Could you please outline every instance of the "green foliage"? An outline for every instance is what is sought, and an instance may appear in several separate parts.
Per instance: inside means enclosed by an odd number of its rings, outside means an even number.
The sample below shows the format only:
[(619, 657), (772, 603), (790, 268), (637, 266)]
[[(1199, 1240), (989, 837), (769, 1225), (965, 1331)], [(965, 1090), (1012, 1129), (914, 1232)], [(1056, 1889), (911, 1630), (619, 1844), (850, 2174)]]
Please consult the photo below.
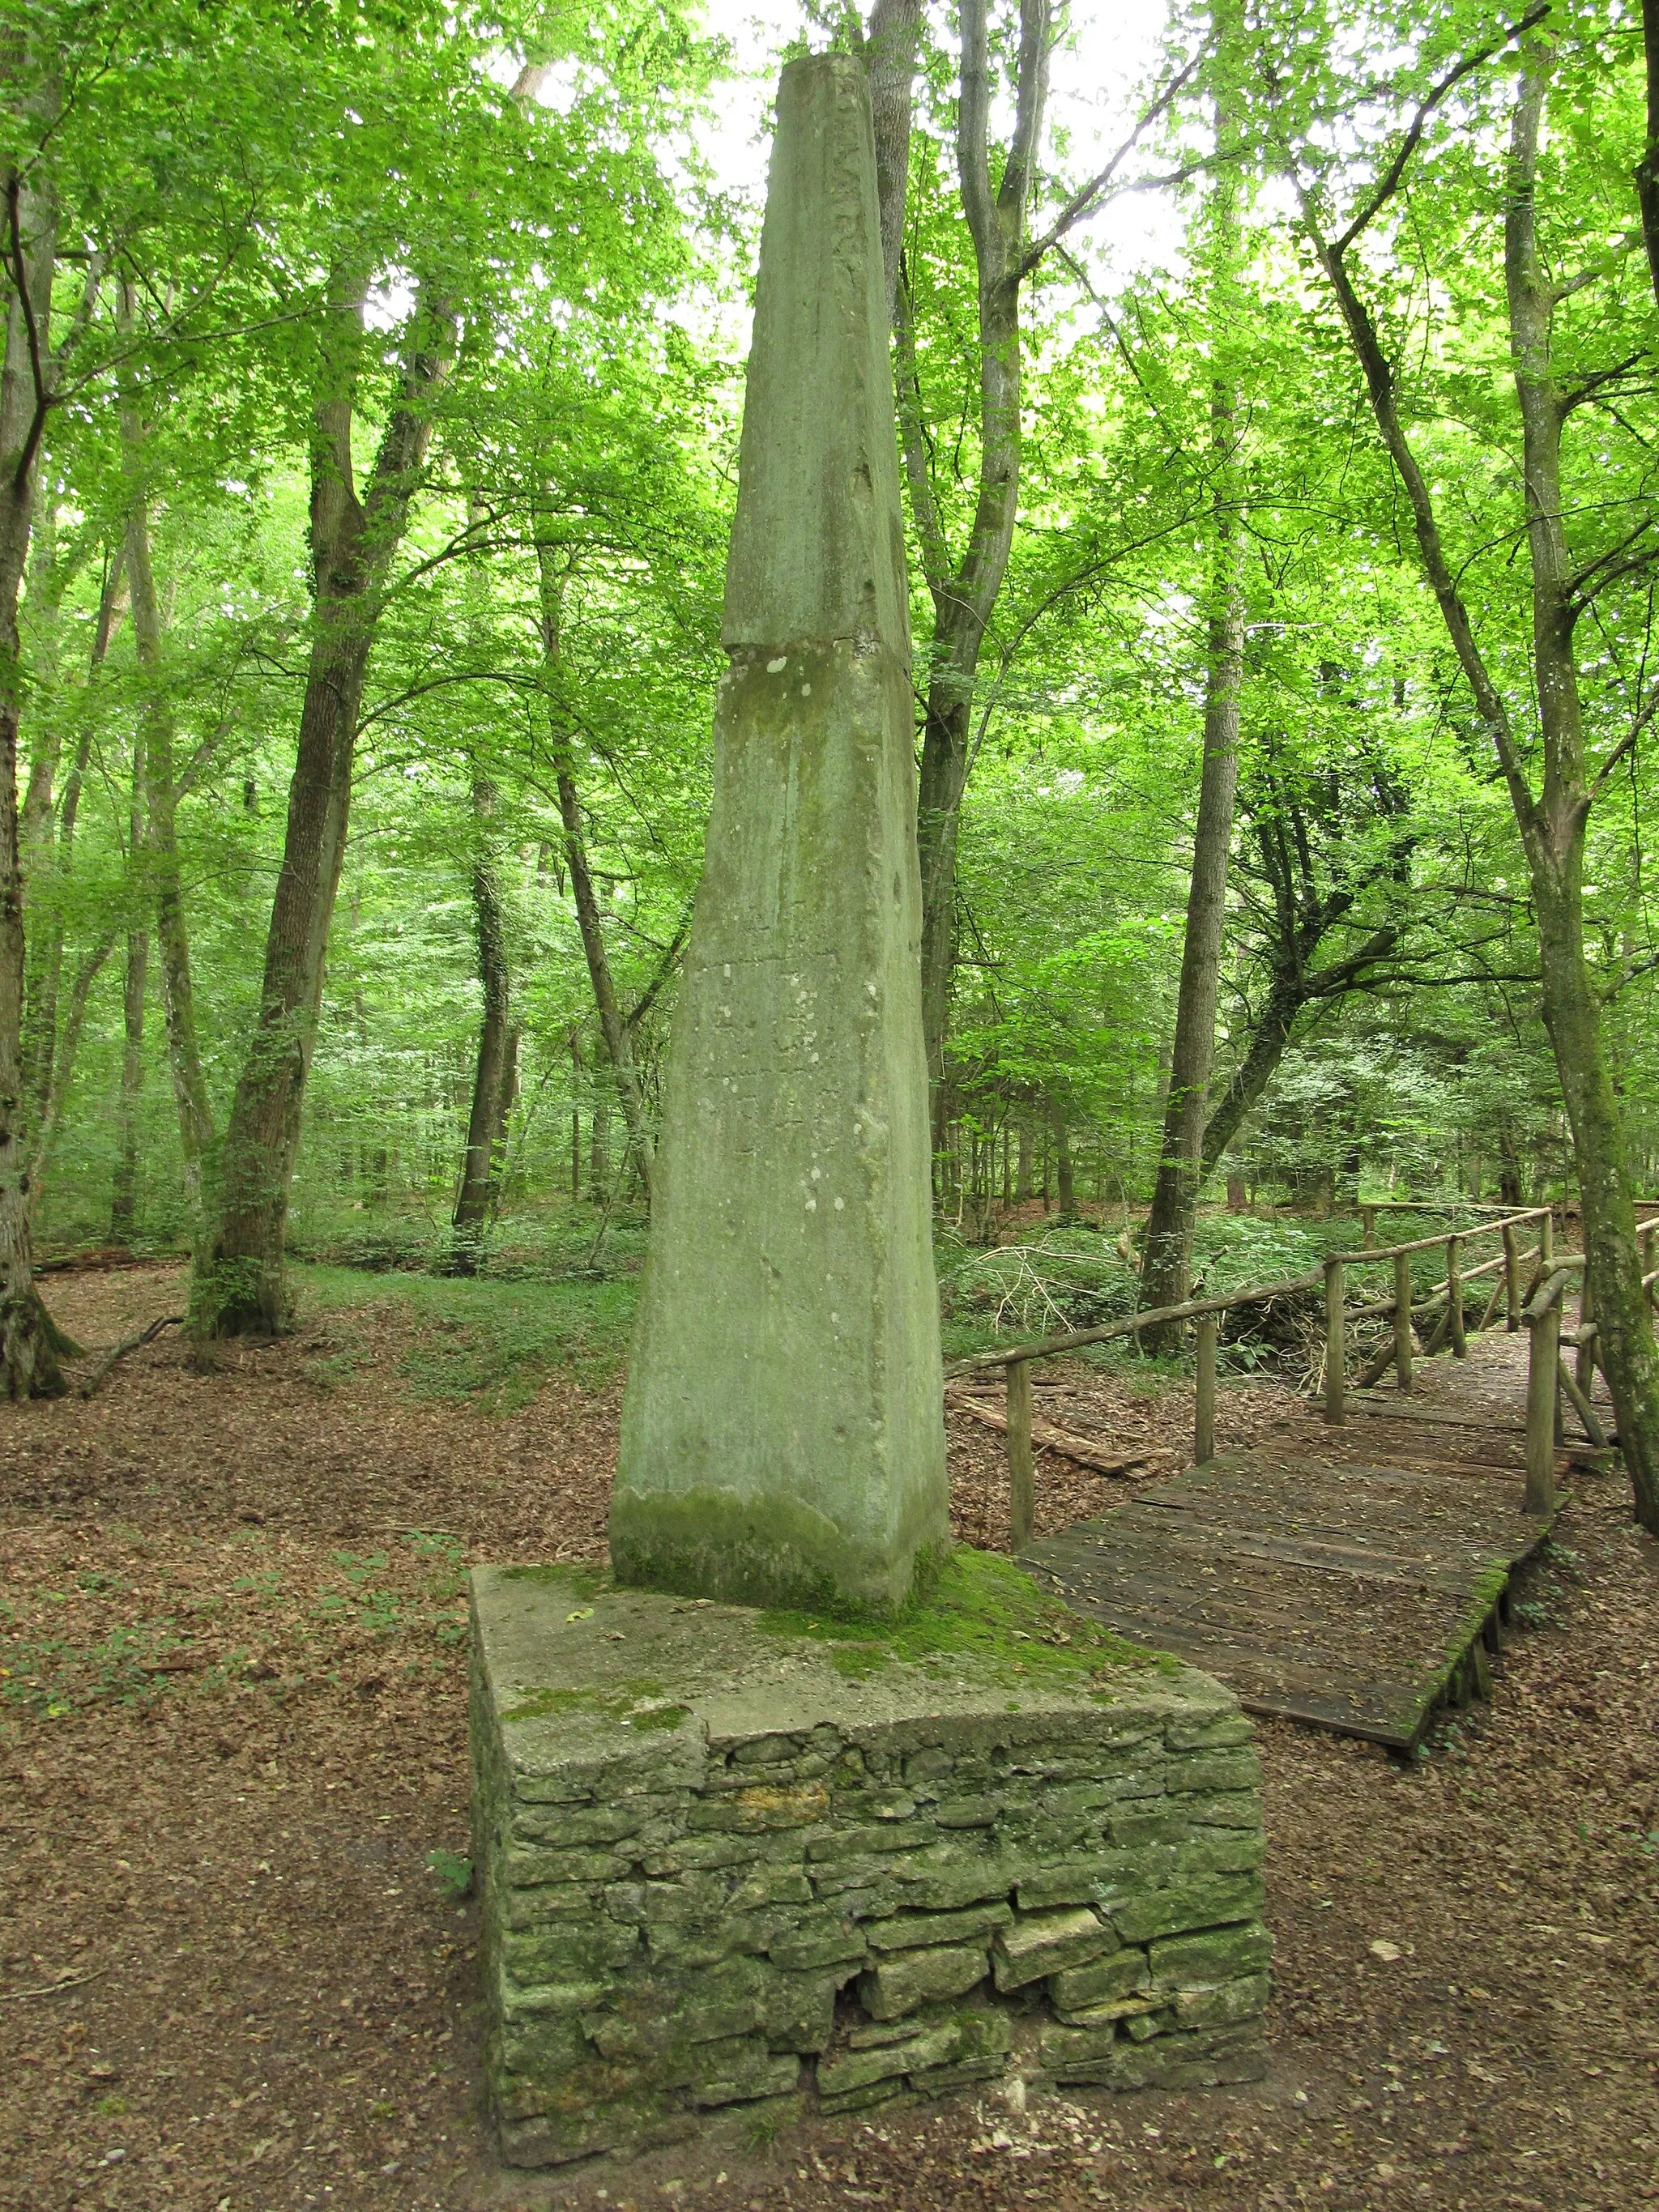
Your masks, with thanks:
[[(362, 1309), (386, 1299), (416, 1331), (404, 1380), (415, 1392), (507, 1406), (562, 1364), (597, 1376), (620, 1359), (643, 1254), (643, 1199), (608, 1066), (576, 913), (567, 836), (574, 821), (650, 1115), (700, 865), (756, 212), (707, 173), (693, 150), (730, 62), (677, 9), (34, 1), (21, 17), (0, 122), (8, 161), (46, 163), (62, 222), (52, 332), (70, 383), (50, 416), (23, 613), (21, 748), (30, 1007), (24, 1034), (38, 1240), (178, 1252), (195, 1231), (183, 1168), (156, 969), (125, 1093), (138, 1200), (112, 1228), (125, 1068), (128, 948), (155, 933), (155, 880), (134, 820), (140, 720), (159, 700), (172, 727), (179, 850), (204, 1076), (221, 1131), (262, 984), (264, 941), (313, 636), (309, 468), (331, 283), (368, 283), (352, 453), (361, 478), (422, 312), (453, 309), (459, 337), (407, 527), (376, 613), (289, 1226), (309, 1310), (340, 1316), (313, 1379), (329, 1387), (361, 1358)], [(1492, 1194), (1569, 1186), (1573, 1170), (1537, 989), (1538, 948), (1510, 801), (1446, 645), (1354, 368), (1293, 214), (1351, 217), (1424, 93), (1493, 35), (1466, 0), (1424, 14), (1361, 0), (1335, 14), (1270, 1), (1211, 42), (1203, 65), (1144, 139), (1145, 174), (1202, 161), (1217, 100), (1237, 135), (1237, 248), (1230, 266), (1208, 169), (1164, 196), (1170, 226), (1133, 267), (1115, 216), (1078, 223), (1024, 291), (1020, 511), (972, 714), (958, 862), (951, 1113), (939, 1179), (946, 1345), (953, 1353), (1127, 1311), (1138, 1291), (1116, 1245), (1150, 1193), (1177, 987), (1209, 653), (1218, 483), (1236, 489), (1248, 624), (1213, 1105), (1271, 1028), (1276, 982), (1313, 980), (1219, 1170), (1308, 1213), (1364, 1195)], [(1506, 49), (1434, 107), (1363, 254), (1367, 295), (1485, 652), (1531, 745), (1525, 520), (1498, 246), (1515, 74)], [(1640, 716), (1649, 662), (1656, 317), (1628, 175), (1644, 128), (1632, 21), (1573, 6), (1550, 19), (1557, 46), (1541, 203), (1547, 253), (1576, 288), (1562, 301), (1560, 373), (1585, 381), (1569, 439), (1571, 528), (1601, 581), (1581, 620), (1586, 730), (1596, 745)], [(954, 560), (974, 528), (979, 352), (972, 254), (957, 179), (957, 52), (942, 23), (924, 29), (905, 247), (919, 395), (939, 531)], [(1639, 1181), (1659, 1180), (1659, 1024), (1642, 810), (1656, 801), (1644, 735), (1598, 799), (1585, 855), (1587, 956)], [(517, 1079), (496, 1156), (480, 1281), (434, 1280), (450, 1264), (453, 1206), (472, 1092), (482, 995), (475, 889), (482, 868), (500, 892)], [(1206, 1212), (1194, 1266), (1215, 1289), (1316, 1265), (1322, 1224)], [(160, 667), (141, 670), (117, 582), (122, 541), (141, 490), (166, 618)], [(1057, 109), (1036, 184), (1033, 236), (1065, 207), (1080, 155)], [(1062, 1133), (1079, 1199), (1104, 1228), (1002, 1222), (1005, 1197), (1059, 1199)], [(938, 616), (910, 514), (913, 626), (924, 672)], [(1231, 448), (1218, 458), (1211, 413), (1219, 378), (1237, 392)], [(1007, 93), (1015, 48), (993, 36), (993, 73)]]
[(471, 1858), (440, 1847), (428, 1853), (425, 1863), (446, 1897), (454, 1899), (465, 1898), (471, 1893), (475, 1877)]

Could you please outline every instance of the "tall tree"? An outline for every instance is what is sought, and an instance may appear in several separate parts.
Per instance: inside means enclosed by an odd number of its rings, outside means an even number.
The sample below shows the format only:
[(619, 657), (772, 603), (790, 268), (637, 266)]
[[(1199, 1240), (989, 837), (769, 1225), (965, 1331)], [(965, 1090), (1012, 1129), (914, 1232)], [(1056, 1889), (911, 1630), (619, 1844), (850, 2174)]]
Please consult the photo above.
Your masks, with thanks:
[(456, 313), (446, 300), (423, 295), (411, 321), (395, 401), (361, 498), (352, 446), (363, 367), (368, 272), (342, 264), (331, 279), (313, 416), (310, 465), (313, 628), (283, 858), (270, 923), (258, 1023), (226, 1128), (208, 1254), (192, 1284), (192, 1321), (205, 1334), (270, 1333), (287, 1323), (283, 1247), (306, 1080), (313, 1049), (327, 939), (345, 850), (357, 717), (385, 586), (405, 529), (432, 431), (434, 399), (450, 373), (456, 337)]
[(1182, 1304), (1189, 1295), (1194, 1237), (1200, 1187), (1225, 917), (1228, 872), (1237, 781), (1244, 639), (1243, 471), (1239, 464), (1238, 388), (1229, 362), (1238, 299), (1235, 265), (1239, 253), (1237, 170), (1230, 160), (1224, 112), (1218, 102), (1213, 135), (1220, 163), (1210, 186), (1206, 260), (1207, 349), (1218, 370), (1212, 382), (1210, 441), (1212, 551), (1201, 767), (1182, 963), (1160, 1158), (1147, 1227), (1140, 1292), (1143, 1309)]
[(977, 424), (981, 455), (972, 520), (959, 552), (952, 557), (932, 483), (929, 441), (918, 370), (911, 289), (902, 273), (896, 290), (899, 411), (906, 469), (934, 623), (927, 667), (917, 823), (922, 894), (922, 988), (924, 1036), (935, 1099), (935, 1139), (939, 1139), (946, 1031), (956, 929), (955, 869), (961, 802), (967, 778), (972, 699), (986, 633), (1006, 570), (1018, 514), (1021, 445), (1021, 286), (1030, 273), (1028, 222), (1036, 149), (1046, 107), (1053, 27), (1048, 0), (1020, 0), (1014, 127), (998, 179), (993, 184), (990, 135), (992, 81), (987, 0), (963, 0), (956, 149), (961, 202), (972, 245), (977, 298)]
[(26, 959), (17, 769), (22, 695), (19, 603), (27, 562), (43, 439), (53, 396), (52, 297), (57, 255), (58, 205), (45, 147), (62, 102), (58, 82), (12, 32), (0, 52), (0, 94), (11, 111), (8, 141), (16, 148), (3, 174), (5, 354), (0, 374), (0, 1386), (14, 1399), (54, 1395), (64, 1388), (51, 1328), (33, 1279), (22, 1043)]
[[(1420, 560), (1509, 794), (1528, 868), (1541, 959), (1542, 1005), (1573, 1139), (1598, 1336), (1639, 1521), (1659, 1534), (1659, 1368), (1635, 1232), (1635, 1194), (1604, 1035), (1599, 989), (1586, 957), (1583, 914), (1584, 851), (1591, 811), (1659, 701), (1634, 701), (1626, 732), (1595, 762), (1587, 737), (1575, 632), (1590, 607), (1615, 582), (1652, 564), (1656, 517), (1620, 518), (1617, 538), (1593, 555), (1574, 557), (1565, 488), (1564, 441), (1570, 418), (1591, 394), (1629, 375), (1629, 360), (1564, 366), (1557, 356), (1558, 318), (1565, 301), (1609, 275), (1604, 256), (1581, 283), (1555, 278), (1540, 238), (1540, 137), (1559, 44), (1538, 26), (1547, 9), (1537, 8), (1515, 28), (1459, 58), (1425, 91), (1391, 161), (1340, 233), (1331, 235), (1311, 191), (1303, 191), (1303, 220), (1364, 376), (1372, 412), (1408, 505)], [(1352, 249), (1398, 194), (1429, 119), (1468, 76), (1518, 38), (1524, 50), (1510, 117), (1504, 179), (1503, 284), (1521, 455), (1530, 591), (1530, 658), (1541, 770), (1537, 785), (1504, 689), (1478, 637), (1444, 535), (1438, 500), (1400, 408), (1398, 371), (1352, 274)], [(1569, 243), (1577, 225), (1565, 210), (1560, 224)]]
[(510, 975), (498, 857), (495, 843), (498, 794), (493, 781), (475, 772), (471, 789), (476, 842), (471, 874), (483, 1006), (475, 1076), (460, 1183), (453, 1216), (450, 1267), (459, 1273), (476, 1272), (508, 1103), (510, 1014)]

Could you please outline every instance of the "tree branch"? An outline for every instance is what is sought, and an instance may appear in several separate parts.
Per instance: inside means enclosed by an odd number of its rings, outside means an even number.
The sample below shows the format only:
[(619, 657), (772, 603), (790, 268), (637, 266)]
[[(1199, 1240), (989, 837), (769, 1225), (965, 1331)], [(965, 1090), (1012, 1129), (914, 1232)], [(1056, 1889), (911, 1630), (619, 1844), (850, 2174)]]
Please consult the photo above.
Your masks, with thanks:
[(1435, 84), (1418, 108), (1400, 149), (1370, 198), (1335, 244), (1334, 251), (1340, 256), (1356, 240), (1398, 190), (1409, 161), (1419, 143), (1427, 122), (1457, 84), (1546, 18), (1551, 11), (1550, 0), (1540, 0), (1523, 18), (1505, 31), (1502, 37), (1459, 60), (1447, 74)]
[[(1203, 48), (1182, 69), (1136, 123), (1131, 133), (1102, 170), (1071, 196), (1043, 237), (1028, 250), (1020, 264), (1019, 275), (1022, 279), (1079, 223), (1099, 210), (1114, 195), (1109, 189), (1117, 172), (1156, 121), (1167, 112), (1199, 68), (1207, 48)], [(1158, 189), (1184, 181), (1209, 166), (1211, 156), (1192, 161), (1161, 178), (1138, 180), (1119, 189), (1124, 192)]]

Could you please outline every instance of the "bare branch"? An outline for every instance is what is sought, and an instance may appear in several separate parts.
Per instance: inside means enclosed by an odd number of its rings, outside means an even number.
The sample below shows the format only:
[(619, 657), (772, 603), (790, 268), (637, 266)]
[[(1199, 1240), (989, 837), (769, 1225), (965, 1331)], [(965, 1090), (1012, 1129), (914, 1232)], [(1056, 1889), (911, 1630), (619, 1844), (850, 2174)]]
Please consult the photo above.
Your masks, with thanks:
[(41, 335), (38, 328), (30, 288), (30, 273), (21, 237), (20, 216), (21, 184), (15, 170), (8, 179), (9, 244), (14, 267), (13, 274), (26, 330), (35, 403), (33, 415), (22, 444), (14, 478), (15, 494), (21, 498), (27, 484), (51, 404), (51, 391), (42, 356)]
[(1644, 731), (1659, 711), (1659, 690), (1656, 690), (1645, 706), (1638, 713), (1630, 727), (1599, 769), (1590, 784), (1588, 804), (1594, 805), (1621, 762), (1632, 751)]
[(1103, 168), (1071, 196), (1043, 237), (1028, 250), (1019, 267), (1022, 278), (1031, 272), (1046, 254), (1075, 228), (1119, 194), (1162, 188), (1186, 180), (1208, 166), (1207, 160), (1197, 160), (1157, 179), (1135, 181), (1111, 190), (1119, 169), (1154, 125), (1172, 106), (1198, 70), (1207, 48), (1200, 48), (1177, 74), (1138, 120), (1131, 132)]
[(1015, 128), (998, 196), (999, 206), (1014, 214), (1024, 208), (1030, 186), (1036, 136), (1046, 105), (1049, 70), (1051, 17), (1048, 0), (1020, 0), (1021, 22)]
[(1545, 19), (1551, 11), (1550, 0), (1540, 0), (1523, 18), (1505, 31), (1502, 37), (1462, 58), (1434, 85), (1419, 106), (1395, 157), (1367, 202), (1332, 249), (1340, 256), (1346, 252), (1395, 195), (1431, 116), (1459, 83)]

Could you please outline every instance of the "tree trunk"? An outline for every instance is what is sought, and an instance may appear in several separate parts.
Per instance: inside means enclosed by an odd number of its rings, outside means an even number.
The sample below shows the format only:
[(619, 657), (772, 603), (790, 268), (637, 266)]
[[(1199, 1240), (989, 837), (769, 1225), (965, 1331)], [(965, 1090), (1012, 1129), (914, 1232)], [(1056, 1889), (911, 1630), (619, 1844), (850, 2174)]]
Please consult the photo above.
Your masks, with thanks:
[(1646, 102), (1646, 127), (1644, 153), (1635, 174), (1641, 222), (1656, 299), (1659, 301), (1659, 0), (1642, 0)]
[(977, 292), (979, 476), (971, 530), (961, 559), (951, 562), (932, 486), (930, 447), (921, 400), (908, 287), (900, 281), (896, 297), (896, 393), (907, 478), (935, 618), (927, 679), (917, 816), (922, 904), (921, 964), (924, 1038), (933, 1094), (934, 1150), (945, 1151), (945, 1057), (956, 933), (955, 876), (961, 804), (969, 771), (971, 712), (984, 638), (1006, 570), (1017, 519), (1021, 448), (1020, 287), (1026, 275), (1027, 210), (1047, 96), (1051, 21), (1048, 0), (1022, 0), (1015, 129), (1000, 183), (993, 189), (988, 159), (990, 66), (985, 0), (964, 0), (960, 11), (962, 56), (957, 144), (961, 199), (973, 246)]
[(281, 866), (270, 921), (259, 1012), (222, 1146), (218, 1209), (209, 1255), (192, 1287), (192, 1324), (204, 1334), (272, 1333), (287, 1323), (283, 1238), (320, 1000), (325, 947), (345, 848), (356, 722), (387, 573), (403, 535), (430, 437), (432, 402), (450, 372), (456, 332), (453, 314), (423, 294), (416, 307), (398, 398), (377, 451), (366, 499), (358, 501), (351, 445), (368, 280), (337, 273), (332, 281), (313, 417), (310, 463), (314, 625)]
[(913, 87), (921, 18), (921, 0), (875, 0), (869, 20), (867, 40), (884, 264), (890, 320), (893, 316), (902, 249), (913, 106)]
[(508, 1025), (509, 976), (505, 929), (495, 855), (490, 842), (497, 793), (489, 780), (475, 775), (471, 793), (477, 842), (471, 879), (483, 1006), (461, 1185), (454, 1212), (451, 1267), (458, 1273), (475, 1273), (489, 1205), (495, 1155), (501, 1124)]
[(1574, 648), (1575, 583), (1562, 507), (1561, 439), (1567, 411), (1553, 376), (1554, 283), (1537, 245), (1535, 199), (1538, 144), (1554, 47), (1540, 39), (1527, 54), (1512, 132), (1505, 228), (1505, 270), (1514, 374), (1522, 425), (1533, 607), (1533, 650), (1545, 760), (1541, 793), (1521, 823), (1534, 898), (1540, 953), (1543, 1017), (1553, 1046), (1575, 1146), (1588, 1272), (1598, 1330), (1597, 1349), (1608, 1381), (1638, 1522), (1659, 1534), (1659, 1365), (1635, 1232), (1635, 1198), (1595, 983), (1584, 955), (1582, 896), (1587, 825), (1595, 793), (1587, 763)]
[(17, 243), (6, 255), (0, 296), (6, 303), (5, 356), (0, 374), (0, 1385), (12, 1399), (58, 1395), (64, 1388), (53, 1346), (55, 1334), (40, 1303), (33, 1279), (22, 1057), (26, 953), (17, 782), (17, 754), (21, 702), (19, 599), (28, 548), (41, 439), (51, 398), (50, 322), (58, 210), (44, 159), (5, 172), (8, 217)]
[(1334, 245), (1322, 239), (1311, 203), (1304, 200), (1304, 216), (1364, 374), (1373, 412), (1411, 510), (1423, 566), (1508, 788), (1528, 868), (1540, 940), (1543, 1009), (1576, 1150), (1589, 1279), (1598, 1320), (1598, 1345), (1612, 1395), (1638, 1522), (1659, 1534), (1659, 1367), (1636, 1246), (1634, 1197), (1596, 992), (1583, 952), (1581, 884), (1590, 805), (1635, 732), (1592, 775), (1585, 750), (1573, 643), (1578, 602), (1561, 505), (1561, 439), (1567, 410), (1554, 380), (1552, 356), (1556, 293), (1536, 240), (1537, 149), (1554, 46), (1536, 33), (1527, 42), (1513, 123), (1504, 202), (1504, 275), (1513, 374), (1522, 434), (1522, 469), (1531, 573), (1533, 673), (1544, 758), (1540, 794), (1534, 796), (1506, 701), (1480, 649), (1439, 526), (1431, 491), (1399, 416), (1393, 370), (1344, 259), (1362, 224)]
[(1022, 1116), (1017, 1125), (1017, 1158), (1013, 1195), (1016, 1204), (1028, 1203), (1033, 1195), (1033, 1152), (1031, 1127), (1028, 1118)]
[(118, 1149), (112, 1189), (111, 1233), (113, 1242), (130, 1244), (136, 1232), (137, 1212), (139, 1121), (143, 1073), (143, 1035), (149, 942), (148, 931), (136, 930), (128, 933), (123, 1003), (124, 1041), (118, 1112)]
[(520, 1096), (520, 1058), (523, 1032), (521, 1024), (514, 1021), (508, 1024), (504, 1049), (501, 1078), (498, 1091), (496, 1118), (492, 1135), (488, 1211), (493, 1220), (502, 1206), (508, 1161), (509, 1132), (512, 1113)]
[[(79, 806), (94, 738), (94, 710), (88, 700), (58, 812), (55, 844), (49, 859), (53, 890), (46, 918), (35, 925), (31, 970), (27, 984), (24, 1041), (25, 1092), (31, 1120), (38, 1123), (45, 1116), (57, 1082), (59, 1046), (58, 1024), (66, 918), (63, 894), (73, 867)], [(105, 576), (89, 659), (89, 676), (94, 678), (103, 664), (112, 634), (125, 610), (125, 556), (119, 548)], [(56, 743), (50, 746), (50, 768), (39, 757), (31, 773), (29, 798), (36, 810), (49, 814), (53, 797), (52, 784), (59, 749)], [(31, 842), (38, 857), (53, 844), (46, 827), (37, 823)]]
[[(1201, 773), (1182, 968), (1159, 1164), (1149, 1218), (1139, 1297), (1143, 1310), (1178, 1304), (1188, 1298), (1196, 1212), (1202, 1182), (1205, 1127), (1212, 1061), (1236, 792), (1244, 638), (1234, 393), (1218, 379), (1212, 397), (1211, 451), (1215, 476), (1212, 502), (1214, 557)], [(1234, 250), (1233, 184), (1218, 186), (1211, 302), (1212, 331), (1223, 322)], [(1179, 1326), (1147, 1332), (1147, 1349), (1163, 1352), (1179, 1336)]]
[(1054, 1137), (1059, 1216), (1066, 1221), (1074, 1218), (1076, 1212), (1073, 1164), (1066, 1113), (1062, 1105), (1055, 1103), (1051, 1110), (1051, 1125)]
[[(176, 841), (173, 718), (161, 663), (162, 620), (153, 573), (145, 495), (141, 488), (134, 497), (127, 526), (125, 550), (136, 647), (143, 690), (139, 720), (143, 758), (143, 802), (147, 820), (141, 862), (155, 901), (164, 1018), (181, 1149), (185, 1194), (192, 1220), (192, 1243), (199, 1250), (205, 1227), (204, 1170), (214, 1139), (212, 1117), (198, 1043), (187, 931)], [(139, 432), (129, 416), (124, 425), (124, 442), (136, 454)]]
[(62, 751), (61, 702), (57, 684), (61, 605), (67, 581), (64, 563), (58, 558), (56, 522), (49, 508), (34, 518), (25, 602), (32, 646), (31, 691), (34, 722), (30, 766), (20, 818), (20, 844), (29, 909), (22, 1048), (24, 1093), (29, 1121), (39, 1125), (51, 1091), (65, 933), (64, 885), (70, 854), (53, 848), (55, 783)]
[[(557, 568), (556, 549), (544, 539), (538, 539), (542, 651), (549, 689), (550, 745), (556, 766), (557, 796), (565, 836), (565, 854), (584, 953), (602, 1032), (648, 1206), (653, 1161), (653, 1146), (634, 1057), (630, 1027), (622, 1014), (614, 986), (597, 896), (586, 853), (573, 753), (556, 702), (560, 678), (560, 630), (565, 579)], [(599, 1168), (599, 1109), (596, 1104), (593, 1118), (596, 1198), (605, 1178)]]

